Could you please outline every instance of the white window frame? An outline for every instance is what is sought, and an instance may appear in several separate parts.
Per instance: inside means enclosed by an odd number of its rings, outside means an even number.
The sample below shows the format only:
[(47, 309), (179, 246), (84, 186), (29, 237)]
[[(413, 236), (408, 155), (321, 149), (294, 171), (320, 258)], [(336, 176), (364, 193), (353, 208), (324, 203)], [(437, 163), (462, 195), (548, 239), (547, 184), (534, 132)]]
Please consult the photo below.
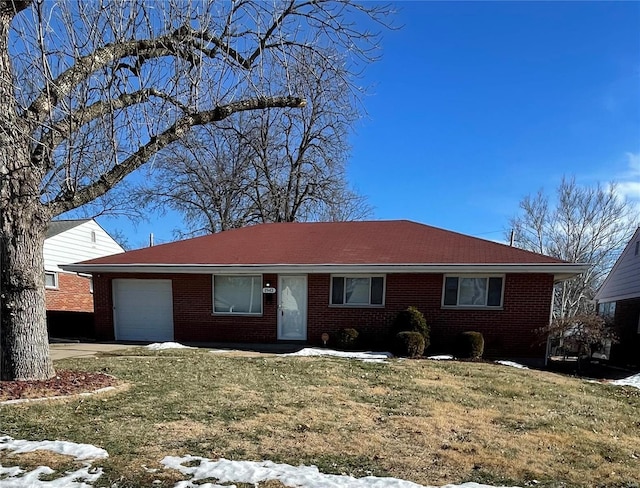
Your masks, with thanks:
[[(504, 306), (505, 275), (501, 274), (484, 274), (480, 275), (472, 274), (445, 274), (443, 277), (441, 299), (441, 307), (444, 309), (465, 309), (502, 310)], [(487, 280), (487, 289), (485, 305), (479, 305), (475, 304), (471, 305), (460, 305), (460, 279), (464, 278), (483, 278)], [(488, 281), (491, 278), (501, 278), (500, 305), (487, 305), (489, 296)], [(458, 278), (458, 283), (456, 299), (456, 305), (445, 305), (446, 284), (447, 278)]]
[[(45, 289), (59, 289), (59, 285), (58, 272), (52, 271), (45, 271)], [(53, 276), (54, 283), (53, 287), (52, 285), (47, 285), (46, 282), (46, 276), (49, 275)]]
[[(244, 274), (222, 273), (217, 273), (212, 275), (212, 311), (213, 315), (236, 316), (262, 316), (263, 312), (263, 295), (262, 291), (263, 285), (263, 274)], [(215, 306), (215, 276), (229, 277), (258, 278), (260, 286), (260, 312), (254, 312), (216, 311)]]
[[(382, 274), (332, 274), (330, 277), (329, 306), (334, 307), (359, 308), (371, 307), (376, 308), (380, 308), (385, 306), (386, 292), (386, 275)], [(346, 278), (365, 278), (369, 279), (369, 303), (346, 303)], [(379, 304), (371, 304), (371, 278), (382, 278), (382, 302)], [(343, 288), (343, 304), (335, 304), (332, 302), (333, 298), (333, 288), (334, 278), (343, 278), (345, 281), (345, 285)]]

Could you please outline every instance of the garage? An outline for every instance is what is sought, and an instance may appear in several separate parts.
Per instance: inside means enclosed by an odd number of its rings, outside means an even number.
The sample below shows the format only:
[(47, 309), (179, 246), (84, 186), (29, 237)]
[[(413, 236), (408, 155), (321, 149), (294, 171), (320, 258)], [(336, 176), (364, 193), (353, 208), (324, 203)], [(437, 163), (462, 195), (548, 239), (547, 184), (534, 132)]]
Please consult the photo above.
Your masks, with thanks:
[(115, 339), (122, 341), (173, 341), (173, 311), (172, 284), (171, 280), (137, 279), (113, 279), (113, 296)]

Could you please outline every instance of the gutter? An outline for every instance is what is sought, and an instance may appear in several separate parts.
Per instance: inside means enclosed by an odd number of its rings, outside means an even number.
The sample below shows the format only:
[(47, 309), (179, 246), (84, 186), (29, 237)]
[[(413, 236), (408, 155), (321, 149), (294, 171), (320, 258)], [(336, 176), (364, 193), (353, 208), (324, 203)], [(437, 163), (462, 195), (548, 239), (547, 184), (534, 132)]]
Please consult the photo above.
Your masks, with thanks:
[(341, 273), (354, 274), (399, 273), (463, 273), (467, 274), (494, 273), (506, 274), (511, 273), (521, 273), (554, 274), (554, 281), (563, 281), (573, 277), (589, 269), (590, 265), (577, 263), (537, 264), (377, 264), (263, 264), (238, 264), (234, 265), (212, 264), (153, 264), (134, 263), (130, 264), (68, 264), (60, 266), (63, 270), (82, 273), (173, 274), (253, 274), (257, 273), (266, 274), (270, 273), (277, 274)]

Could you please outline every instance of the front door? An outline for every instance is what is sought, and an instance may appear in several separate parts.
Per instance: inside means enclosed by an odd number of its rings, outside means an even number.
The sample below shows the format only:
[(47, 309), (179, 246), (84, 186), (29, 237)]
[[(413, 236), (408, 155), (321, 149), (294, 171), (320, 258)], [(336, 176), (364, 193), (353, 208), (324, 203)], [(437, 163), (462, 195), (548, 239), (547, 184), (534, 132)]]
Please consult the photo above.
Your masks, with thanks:
[(278, 340), (307, 340), (307, 279), (306, 275), (279, 275), (278, 298)]

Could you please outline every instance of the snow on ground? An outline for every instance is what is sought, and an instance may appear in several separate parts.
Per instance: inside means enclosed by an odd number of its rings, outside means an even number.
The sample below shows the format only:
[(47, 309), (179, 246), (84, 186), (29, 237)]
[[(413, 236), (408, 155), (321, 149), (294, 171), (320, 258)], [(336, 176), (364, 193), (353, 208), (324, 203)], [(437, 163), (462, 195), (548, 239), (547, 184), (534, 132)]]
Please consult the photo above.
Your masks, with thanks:
[(164, 342), (160, 343), (154, 343), (144, 346), (148, 349), (156, 351), (160, 350), (175, 349), (192, 349), (192, 347), (183, 345), (179, 343), (173, 342)]
[[(220, 484), (198, 482), (210, 478), (216, 479), (220, 483), (256, 483), (277, 480), (287, 487), (328, 488), (423, 488), (422, 485), (396, 478), (371, 476), (356, 478), (346, 475), (323, 474), (314, 466), (294, 466), (266, 461), (257, 462), (249, 461), (233, 461), (222, 459), (215, 461), (200, 457), (188, 455), (183, 457), (167, 456), (160, 462), (166, 468), (175, 469), (189, 479), (176, 483), (174, 488), (223, 488)], [(17, 440), (3, 435), (0, 439), (0, 448), (17, 453), (31, 452), (37, 450), (46, 450), (57, 453), (72, 456), (77, 460), (85, 461), (84, 466), (74, 471), (68, 471), (53, 479), (42, 480), (41, 476), (49, 478), (55, 474), (54, 470), (46, 466), (40, 466), (30, 471), (26, 471), (19, 467), (4, 467), (0, 465), (0, 488), (91, 488), (103, 473), (102, 468), (93, 468), (89, 460), (108, 457), (108, 453), (103, 449), (91, 445), (62, 441), (37, 441)], [(441, 488), (496, 488), (489, 485), (473, 483), (465, 483), (457, 485), (449, 484)]]
[(327, 356), (362, 360), (366, 362), (384, 362), (384, 360), (394, 357), (390, 352), (362, 352), (338, 351), (330, 349), (310, 348), (304, 348), (299, 351), (292, 353), (282, 354), (282, 356)]
[(496, 363), (501, 365), (508, 366), (520, 369), (529, 369), (528, 367), (518, 363), (512, 361), (504, 360), (497, 360)]
[(99, 468), (93, 468), (89, 460), (109, 457), (107, 451), (103, 449), (87, 444), (80, 444), (64, 441), (36, 441), (18, 440), (3, 435), (0, 439), (0, 450), (8, 450), (15, 454), (44, 450), (60, 454), (71, 456), (80, 461), (85, 461), (84, 466), (74, 471), (68, 471), (53, 479), (44, 481), (40, 479), (43, 475), (48, 477), (56, 472), (47, 466), (40, 466), (30, 471), (26, 471), (18, 467), (0, 467), (0, 488), (28, 487), (39, 488), (90, 488), (96, 480), (101, 477), (103, 470)]
[(433, 355), (435, 356), (431, 356), (427, 357), (427, 359), (436, 360), (452, 360), (454, 359), (452, 355)]
[(15, 454), (31, 452), (38, 450), (45, 450), (59, 454), (71, 456), (78, 460), (86, 460), (104, 458), (108, 457), (107, 451), (89, 444), (80, 444), (64, 441), (51, 441), (47, 440), (41, 441), (16, 440), (8, 436), (2, 436), (0, 439), (0, 450), (8, 450)]
[[(249, 461), (233, 461), (222, 459), (215, 461), (200, 457), (187, 455), (183, 457), (167, 456), (160, 462), (166, 467), (175, 469), (192, 479), (177, 483), (174, 488), (219, 488), (221, 484), (196, 484), (196, 482), (209, 478), (217, 479), (219, 483), (245, 483), (254, 484), (271, 480), (277, 480), (287, 487), (328, 488), (422, 488), (422, 486), (412, 482), (395, 478), (369, 476), (361, 478), (356, 478), (346, 475), (323, 474), (314, 466), (293, 466), (285, 464), (277, 464), (270, 461), (255, 462)], [(447, 485), (441, 488), (493, 488), (488, 485), (473, 483), (465, 483), (458, 485)]]
[(610, 384), (618, 386), (631, 386), (640, 389), (640, 372), (639, 374), (616, 380), (610, 382)]

